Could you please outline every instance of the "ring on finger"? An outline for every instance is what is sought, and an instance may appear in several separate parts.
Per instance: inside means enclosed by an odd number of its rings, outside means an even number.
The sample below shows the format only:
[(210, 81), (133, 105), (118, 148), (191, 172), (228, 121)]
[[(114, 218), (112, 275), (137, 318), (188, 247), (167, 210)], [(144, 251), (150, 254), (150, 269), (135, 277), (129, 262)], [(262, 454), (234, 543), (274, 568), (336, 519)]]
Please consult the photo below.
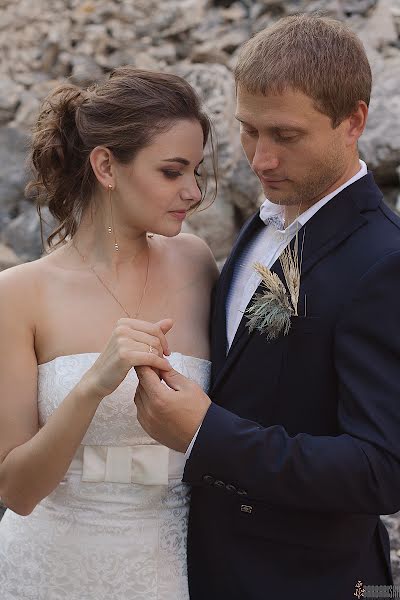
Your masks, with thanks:
[(149, 344), (149, 348), (148, 352), (150, 353), (154, 353), (155, 351), (155, 349), (150, 345)]

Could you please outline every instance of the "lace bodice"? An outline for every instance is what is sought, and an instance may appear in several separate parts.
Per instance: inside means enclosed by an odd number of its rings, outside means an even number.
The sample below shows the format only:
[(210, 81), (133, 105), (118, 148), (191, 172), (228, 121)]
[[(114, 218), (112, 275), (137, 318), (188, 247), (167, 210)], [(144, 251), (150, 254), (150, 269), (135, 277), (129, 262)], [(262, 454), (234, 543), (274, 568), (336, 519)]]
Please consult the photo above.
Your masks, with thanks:
[[(141, 427), (136, 418), (136, 407), (133, 400), (138, 381), (135, 371), (131, 369), (124, 381), (114, 392), (102, 401), (81, 444), (119, 446), (124, 445), (154, 443)], [(44, 424), (55, 409), (93, 364), (99, 355), (97, 352), (62, 356), (39, 366), (38, 387), (38, 401), (40, 426)], [(207, 389), (210, 372), (210, 365), (209, 361), (176, 353), (172, 353), (168, 358), (173, 368), (187, 377), (197, 382), (203, 389)]]

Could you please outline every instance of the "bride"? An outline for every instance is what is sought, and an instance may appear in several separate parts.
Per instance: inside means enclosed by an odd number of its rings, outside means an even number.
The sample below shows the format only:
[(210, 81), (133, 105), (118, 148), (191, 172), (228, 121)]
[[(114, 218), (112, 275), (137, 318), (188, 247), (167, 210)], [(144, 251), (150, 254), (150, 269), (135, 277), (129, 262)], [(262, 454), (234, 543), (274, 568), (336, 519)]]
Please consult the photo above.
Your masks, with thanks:
[(199, 169), (211, 127), (192, 88), (180, 77), (123, 67), (114, 71), (107, 81), (86, 91), (67, 84), (56, 90), (45, 100), (33, 138), (32, 155), (39, 204), (46, 204), (60, 225), (48, 240), (53, 250), (40, 259), (0, 273), (0, 496), (8, 509), (0, 524), (0, 586), (3, 600), (187, 600), (186, 539), (189, 489), (181, 481), (185, 456), (155, 443), (137, 422), (134, 395), (138, 383), (134, 367), (145, 365), (161, 371), (173, 368), (207, 388), (210, 372), (208, 330), (210, 294), (218, 273), (210, 249), (197, 237), (180, 233), (184, 218), (200, 204)]

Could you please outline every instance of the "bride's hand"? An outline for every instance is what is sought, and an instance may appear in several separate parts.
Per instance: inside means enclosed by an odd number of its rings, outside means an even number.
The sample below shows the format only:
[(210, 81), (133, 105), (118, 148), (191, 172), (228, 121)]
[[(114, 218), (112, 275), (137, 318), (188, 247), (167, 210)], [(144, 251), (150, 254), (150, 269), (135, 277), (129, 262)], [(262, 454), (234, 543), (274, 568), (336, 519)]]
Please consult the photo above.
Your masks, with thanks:
[(156, 370), (170, 370), (172, 365), (162, 356), (170, 353), (165, 335), (173, 325), (173, 320), (165, 319), (153, 324), (149, 322), (127, 318), (123, 318), (118, 321), (108, 342), (106, 347), (84, 377), (92, 393), (102, 398), (112, 393), (125, 378), (130, 369), (137, 366), (149, 366)]

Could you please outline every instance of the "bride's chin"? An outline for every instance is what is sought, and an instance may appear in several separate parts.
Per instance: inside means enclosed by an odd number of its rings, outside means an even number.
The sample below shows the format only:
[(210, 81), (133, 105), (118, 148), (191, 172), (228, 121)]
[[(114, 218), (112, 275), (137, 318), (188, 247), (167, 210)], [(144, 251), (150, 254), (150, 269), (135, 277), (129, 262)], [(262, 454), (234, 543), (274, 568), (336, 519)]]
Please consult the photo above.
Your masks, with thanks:
[(181, 233), (182, 229), (182, 223), (180, 223), (173, 226), (167, 226), (161, 227), (156, 230), (151, 231), (151, 234), (152, 233), (166, 237), (174, 237)]

